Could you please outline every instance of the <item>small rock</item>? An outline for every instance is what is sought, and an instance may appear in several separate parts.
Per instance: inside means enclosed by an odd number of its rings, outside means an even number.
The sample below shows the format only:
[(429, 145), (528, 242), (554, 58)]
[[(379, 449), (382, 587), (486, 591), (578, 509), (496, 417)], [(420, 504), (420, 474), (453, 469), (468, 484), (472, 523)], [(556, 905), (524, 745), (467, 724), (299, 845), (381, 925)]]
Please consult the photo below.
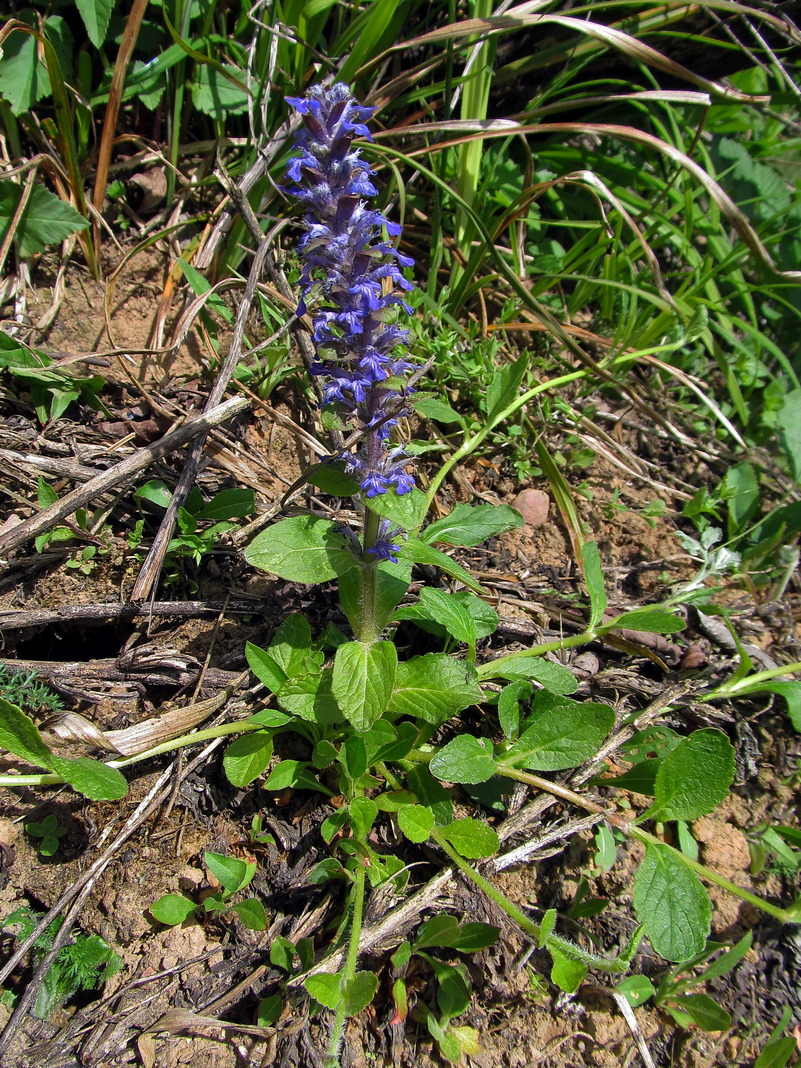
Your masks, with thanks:
[(542, 526), (547, 522), (550, 502), (548, 494), (541, 490), (529, 488), (518, 493), (512, 503), (512, 507), (519, 511), (528, 526), (534, 528)]

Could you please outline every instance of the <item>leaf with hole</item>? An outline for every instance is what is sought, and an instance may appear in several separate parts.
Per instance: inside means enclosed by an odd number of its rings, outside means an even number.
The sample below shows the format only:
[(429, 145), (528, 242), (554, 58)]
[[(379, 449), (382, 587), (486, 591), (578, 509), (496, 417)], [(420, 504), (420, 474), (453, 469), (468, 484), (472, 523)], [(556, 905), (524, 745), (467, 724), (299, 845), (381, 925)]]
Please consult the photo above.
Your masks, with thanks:
[(668, 753), (659, 765), (654, 784), (654, 803), (639, 819), (678, 820), (694, 820), (711, 812), (727, 796), (734, 776), (735, 766), (734, 748), (721, 731), (709, 727), (694, 732)]

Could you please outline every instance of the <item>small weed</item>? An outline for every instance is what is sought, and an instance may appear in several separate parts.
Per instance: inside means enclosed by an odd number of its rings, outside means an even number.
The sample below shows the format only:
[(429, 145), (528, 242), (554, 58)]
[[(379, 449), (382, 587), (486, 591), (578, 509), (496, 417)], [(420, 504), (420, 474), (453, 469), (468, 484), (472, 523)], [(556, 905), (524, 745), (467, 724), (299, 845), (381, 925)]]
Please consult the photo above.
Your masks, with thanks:
[(16, 670), (0, 663), (0, 697), (26, 711), (39, 715), (54, 715), (64, 711), (65, 706), (60, 696), (45, 683), (39, 680), (35, 672)]
[(151, 915), (160, 922), (168, 926), (178, 926), (201, 910), (207, 915), (217, 913), (225, 914), (235, 913), (246, 927), (260, 932), (266, 929), (267, 919), (264, 907), (258, 899), (250, 898), (231, 904), (230, 899), (249, 885), (257, 869), (256, 862), (244, 861), (207, 851), (204, 855), (204, 862), (213, 876), (221, 885), (221, 889), (203, 896), (202, 901), (198, 903), (181, 894), (169, 893), (158, 899), (150, 908)]
[[(59, 951), (38, 991), (31, 1013), (39, 1019), (46, 1019), (69, 999), (82, 990), (91, 990), (103, 984), (123, 966), (122, 958), (99, 936), (79, 934)], [(16, 929), (15, 936), (21, 941), (27, 938), (41, 918), (41, 914), (24, 905), (0, 921), (0, 930)], [(62, 922), (61, 918), (54, 920), (34, 944), (31, 958), (34, 968), (48, 953)]]
[(51, 857), (56, 853), (59, 847), (59, 840), (67, 833), (67, 829), (59, 824), (58, 819), (53, 813), (44, 818), (40, 823), (32, 822), (25, 824), (25, 831), (33, 838), (40, 839), (39, 850), (40, 855), (44, 857)]

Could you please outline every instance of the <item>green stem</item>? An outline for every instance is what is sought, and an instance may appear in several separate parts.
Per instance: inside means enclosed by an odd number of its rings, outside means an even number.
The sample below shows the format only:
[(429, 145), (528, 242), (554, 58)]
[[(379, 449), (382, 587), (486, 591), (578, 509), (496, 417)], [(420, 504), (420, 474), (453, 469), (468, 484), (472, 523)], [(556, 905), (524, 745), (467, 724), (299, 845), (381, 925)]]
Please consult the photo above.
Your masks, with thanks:
[(348, 952), (340, 987), (340, 1000), (334, 1022), (326, 1060), (327, 1068), (340, 1068), (340, 1053), (344, 1032), (346, 1016), (346, 992), (356, 975), (361, 932), (363, 921), (366, 881), (366, 868), (360, 863), (355, 871), (353, 914), (350, 931)]
[(427, 494), (428, 506), (430, 506), (440, 486), (451, 469), (474, 451), (492, 431), (499, 424), (508, 420), (510, 416), (539, 394), (586, 377), (588, 370), (579, 370), (561, 376), (541, 384), (525, 392), (501, 412), (496, 414), (480, 429), (463, 443), (442, 466), (430, 484)]
[(371, 508), (365, 508), (362, 551), (363, 557), (362, 574), (361, 627), (357, 639), (363, 642), (376, 642), (381, 634), (376, 617), (377, 569), (377, 561), (369, 555), (368, 550), (374, 546), (378, 538), (381, 519)]
[(706, 700), (724, 699), (733, 697), (746, 695), (753, 692), (757, 692), (762, 688), (762, 684), (774, 678), (801, 671), (801, 660), (788, 664), (779, 666), (775, 668), (755, 673), (735, 682), (723, 683), (710, 693), (704, 696)]
[[(556, 640), (505, 655), (480, 665), (477, 669), (477, 675), (480, 680), (494, 678), (498, 668), (513, 662), (519, 659), (537, 656), (553, 651), (558, 651), (588, 643), (600, 636), (600, 630), (591, 629), (581, 634)], [(604, 633), (609, 628), (603, 628)]]
[[(105, 766), (118, 769), (146, 760), (158, 755), (176, 750), (195, 743), (223, 737), (232, 734), (266, 729), (262, 724), (239, 721), (189, 733), (163, 743), (124, 759), (105, 761)], [(19, 774), (0, 775), (0, 787), (58, 785), (66, 781), (56, 773)]]
[(453, 864), (477, 886), (529, 935), (539, 944), (541, 935), (541, 928), (520, 909), (461, 857), (436, 827), (431, 831), (431, 837), (449, 858)]
[(497, 767), (498, 774), (536, 787), (588, 811), (603, 815), (605, 820), (614, 827), (646, 844), (654, 844), (670, 850), (673, 854), (704, 879), (724, 889), (784, 923), (801, 923), (801, 905), (797, 902), (785, 909), (776, 906), (742, 888), (700, 863), (691, 859), (679, 850), (650, 833), (635, 826), (616, 812), (567, 788), (536, 775), (499, 763)]

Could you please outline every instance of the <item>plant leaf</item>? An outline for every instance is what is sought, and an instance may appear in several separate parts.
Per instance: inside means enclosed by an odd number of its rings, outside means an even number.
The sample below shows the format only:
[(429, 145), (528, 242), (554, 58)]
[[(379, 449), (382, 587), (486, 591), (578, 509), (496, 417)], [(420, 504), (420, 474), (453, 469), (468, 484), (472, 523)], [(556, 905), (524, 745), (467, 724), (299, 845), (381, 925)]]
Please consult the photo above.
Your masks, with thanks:
[(386, 712), (395, 682), (397, 663), (397, 652), (393, 643), (388, 641), (373, 642), (349, 642), (339, 646), (336, 652), (332, 680), (332, 692), (344, 716), (357, 731), (366, 731)]
[(407, 839), (415, 843), (422, 843), (428, 839), (435, 824), (434, 815), (430, 809), (422, 805), (406, 805), (399, 809), (397, 817), (400, 829)]
[(707, 728), (693, 732), (669, 752), (660, 763), (654, 785), (654, 803), (639, 819), (693, 820), (711, 812), (727, 795), (734, 776), (735, 764), (734, 748), (721, 731), (711, 728)]
[(468, 859), (478, 859), (494, 855), (499, 849), (499, 840), (496, 831), (483, 821), (467, 817), (456, 820), (450, 824), (441, 828), (436, 832), (437, 836), (441, 835), (460, 855)]
[(414, 716), (434, 725), (439, 725), (458, 712), (482, 700), (483, 695), (473, 673), (464, 662), (447, 655), (430, 653), (398, 664), (395, 679), (395, 687), (387, 706), (395, 714)]
[(448, 515), (426, 527), (421, 536), (426, 543), (441, 542), (456, 546), (470, 547), (478, 545), (490, 538), (522, 526), (524, 522), (523, 517), (514, 509), (505, 505), (497, 506), (489, 504), (473, 505), (459, 503)]
[(710, 931), (711, 902), (697, 875), (667, 846), (649, 843), (646, 848), (646, 855), (635, 877), (633, 901), (638, 920), (642, 923), (655, 951), (670, 962), (683, 962), (703, 951)]
[(258, 731), (237, 737), (227, 748), (223, 758), (223, 767), (230, 784), (241, 788), (247, 786), (266, 770), (273, 754), (273, 740), (271, 735), (263, 731)]
[(195, 912), (197, 907), (195, 903), (183, 895), (169, 893), (160, 898), (150, 906), (149, 911), (157, 921), (169, 926), (176, 926), (184, 922)]
[(532, 716), (525, 721), (523, 734), (507, 752), (500, 763), (508, 763), (514, 766), (539, 771), (556, 771), (579, 766), (596, 754), (614, 725), (615, 713), (608, 705), (581, 703), (542, 691), (535, 695), (532, 709)]
[(492, 743), (488, 738), (476, 738), (471, 735), (460, 735), (445, 745), (430, 761), (429, 766), (431, 773), (441, 780), (462, 784), (472, 784), (484, 782), (496, 774), (496, 765)]
[(402, 548), (400, 556), (414, 563), (426, 564), (437, 567), (449, 574), (480, 595), (483, 591), (479, 583), (459, 564), (444, 553), (417, 538), (409, 537)]
[(76, 5), (86, 28), (87, 33), (92, 43), (96, 48), (100, 49), (104, 42), (115, 0), (76, 0)]
[(607, 606), (607, 598), (603, 571), (598, 546), (595, 541), (585, 542), (582, 551), (582, 559), (585, 581), (590, 598), (591, 610), (589, 629), (594, 629), (602, 619)]
[[(13, 238), (18, 255), (22, 258), (41, 253), (48, 245), (56, 244), (72, 234), (88, 228), (89, 224), (72, 206), (39, 185), (34, 185), (21, 215), (16, 222)], [(17, 183), (3, 179), (0, 183), (0, 244), (5, 239), (12, 222), (23, 192), (23, 187)]]
[(305, 515), (283, 519), (258, 535), (245, 550), (245, 559), (253, 566), (287, 580), (315, 584), (330, 581), (355, 567), (358, 563), (345, 538), (331, 520)]

